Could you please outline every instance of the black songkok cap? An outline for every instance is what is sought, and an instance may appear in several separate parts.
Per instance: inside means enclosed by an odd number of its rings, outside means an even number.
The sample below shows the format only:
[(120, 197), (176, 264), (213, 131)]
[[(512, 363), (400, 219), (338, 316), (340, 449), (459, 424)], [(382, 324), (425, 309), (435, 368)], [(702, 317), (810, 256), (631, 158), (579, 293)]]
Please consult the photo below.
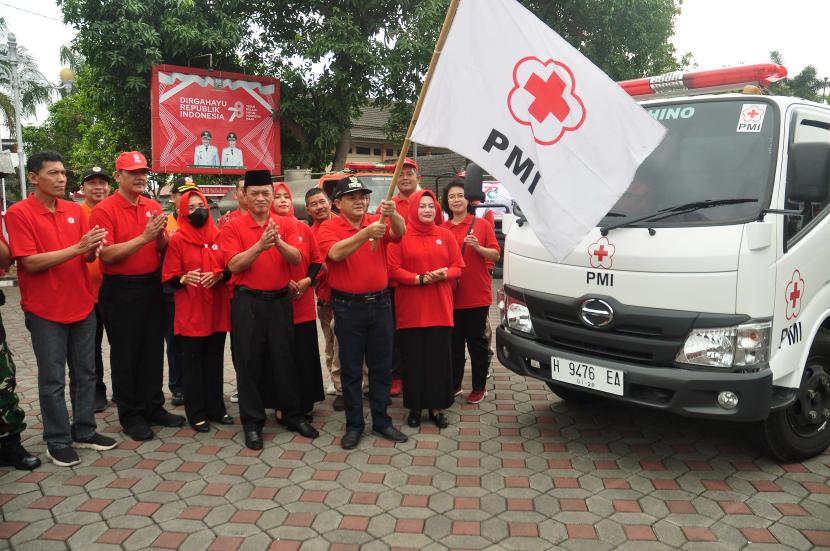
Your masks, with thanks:
[(250, 186), (272, 185), (272, 181), (270, 171), (266, 170), (253, 170), (249, 171), (246, 171), (244, 177), (244, 187), (246, 188)]

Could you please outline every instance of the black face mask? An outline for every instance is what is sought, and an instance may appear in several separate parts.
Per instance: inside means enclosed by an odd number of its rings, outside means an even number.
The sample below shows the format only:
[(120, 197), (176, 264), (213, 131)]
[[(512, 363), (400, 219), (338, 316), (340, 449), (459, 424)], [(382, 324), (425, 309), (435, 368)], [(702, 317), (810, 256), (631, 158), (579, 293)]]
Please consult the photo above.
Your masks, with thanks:
[(197, 228), (200, 228), (205, 225), (209, 217), (209, 211), (205, 208), (198, 208), (188, 215), (187, 218), (192, 225)]

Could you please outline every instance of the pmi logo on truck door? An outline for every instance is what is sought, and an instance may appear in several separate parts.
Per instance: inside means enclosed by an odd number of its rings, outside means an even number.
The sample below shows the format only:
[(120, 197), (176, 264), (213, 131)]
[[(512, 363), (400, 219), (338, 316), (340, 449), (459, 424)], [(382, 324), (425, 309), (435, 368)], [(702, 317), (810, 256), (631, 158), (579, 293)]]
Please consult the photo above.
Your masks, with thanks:
[(800, 270), (796, 269), (793, 273), (790, 281), (787, 285), (785, 293), (786, 307), (786, 318), (788, 321), (797, 318), (800, 313), (805, 291), (805, 282), (800, 273)]

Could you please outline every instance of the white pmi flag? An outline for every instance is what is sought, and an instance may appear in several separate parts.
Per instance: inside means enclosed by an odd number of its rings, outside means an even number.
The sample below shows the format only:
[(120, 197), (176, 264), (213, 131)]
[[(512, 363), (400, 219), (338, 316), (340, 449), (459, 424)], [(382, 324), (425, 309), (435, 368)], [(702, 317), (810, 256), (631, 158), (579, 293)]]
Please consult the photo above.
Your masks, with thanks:
[(412, 138), (417, 143), (448, 148), (474, 161), (502, 182), (521, 208), (540, 241), (557, 261), (568, 255), (610, 209), (628, 187), (638, 166), (662, 140), (666, 130), (604, 73), (515, 0), (462, 0), (434, 71)]

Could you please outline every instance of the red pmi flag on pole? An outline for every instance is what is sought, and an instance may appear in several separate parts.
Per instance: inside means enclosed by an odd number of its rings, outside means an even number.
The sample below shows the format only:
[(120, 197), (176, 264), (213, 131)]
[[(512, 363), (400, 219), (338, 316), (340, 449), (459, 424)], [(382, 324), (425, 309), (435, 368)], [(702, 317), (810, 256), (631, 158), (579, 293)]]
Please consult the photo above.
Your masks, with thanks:
[(516, 200), (541, 243), (557, 261), (570, 254), (627, 189), (639, 164), (657, 147), (666, 130), (630, 98), (615, 82), (515, 0), (461, 0), (424, 100), (411, 140), (426, 145), (449, 148), (482, 166), (504, 184), (510, 195)]
[(280, 136), (279, 119), (274, 116), (279, 106), (279, 81), (273, 78), (168, 65), (154, 65), (152, 73), (151, 112), (152, 119), (152, 168), (154, 172), (209, 174), (243, 174), (246, 170), (265, 169), (274, 174), (280, 174)]

